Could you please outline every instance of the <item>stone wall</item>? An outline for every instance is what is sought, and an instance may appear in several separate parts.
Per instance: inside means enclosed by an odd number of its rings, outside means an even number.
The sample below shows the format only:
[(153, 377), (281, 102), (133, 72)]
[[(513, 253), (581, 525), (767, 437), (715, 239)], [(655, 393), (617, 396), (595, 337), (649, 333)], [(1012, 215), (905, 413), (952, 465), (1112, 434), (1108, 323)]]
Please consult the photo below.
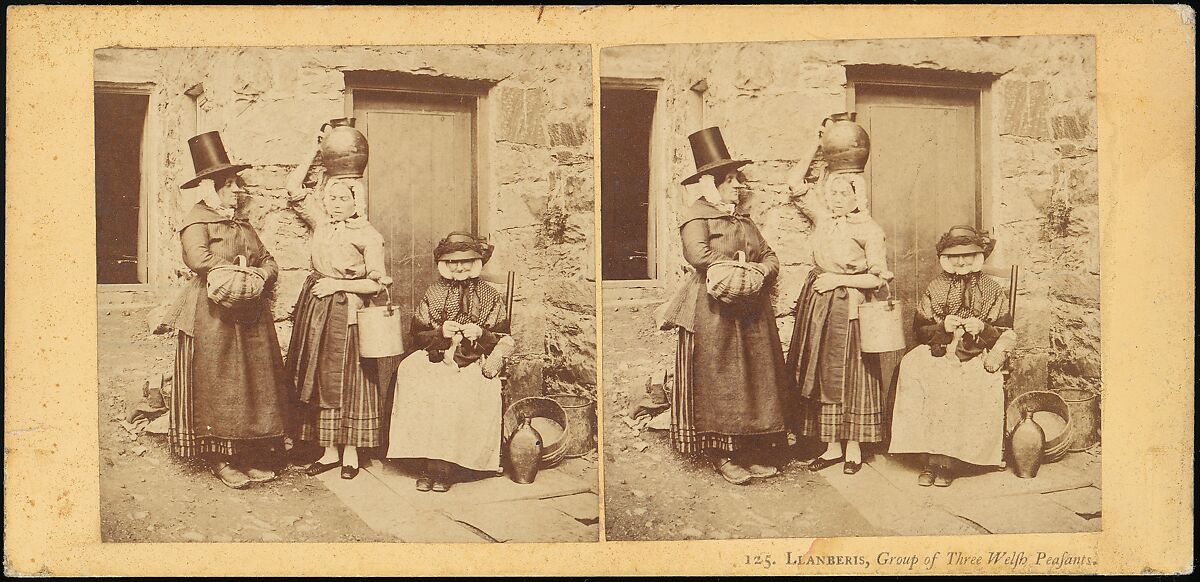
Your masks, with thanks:
[(827, 114), (847, 110), (847, 66), (870, 65), (974, 74), (991, 80), (983, 137), (993, 155), (983, 161), (991, 177), (983, 214), (984, 228), (995, 228), (999, 245), (993, 263), (1021, 265), (1018, 320), (1020, 342), (1010, 385), (1013, 392), (1072, 387), (1100, 389), (1099, 322), (1099, 242), (1094, 41), (1091, 37), (1055, 36), (641, 46), (607, 48), (601, 55), (601, 78), (657, 80), (660, 85), (658, 121), (670, 166), (662, 183), (652, 186), (663, 210), (658, 217), (660, 273), (667, 273), (662, 286), (669, 291), (685, 271), (675, 225), (680, 208), (691, 200), (678, 181), (695, 170), (686, 135), (704, 126), (719, 125), (734, 155), (757, 161), (744, 169), (752, 192), (747, 207), (784, 264), (774, 300), (783, 341), (788, 342), (795, 298), (812, 262), (807, 242), (810, 222), (788, 203), (787, 174), (814, 145), (813, 131)]
[(153, 83), (147, 147), (155, 148), (154, 187), (147, 197), (158, 218), (150, 223), (152, 282), (166, 299), (190, 274), (182, 263), (176, 229), (183, 214), (196, 200), (200, 191), (178, 189), (194, 172), (185, 140), (198, 133), (218, 129), (233, 158), (253, 166), (243, 173), (250, 195), (243, 208), (280, 264), (282, 272), (274, 310), (281, 339), (288, 341), (292, 305), (308, 269), (307, 228), (286, 205), (285, 180), (321, 122), (346, 115), (346, 71), (402, 73), (410, 80), (473, 82), (487, 89), (480, 114), (487, 120), (487, 152), (483, 152), (488, 216), (480, 217), (497, 249), (494, 261), (518, 272), (514, 332), (520, 349), (509, 367), (511, 396), (564, 392), (595, 396), (596, 374), (593, 225), (591, 48), (578, 45), (464, 46), (409, 47), (187, 48), (101, 50), (96, 53), (97, 82)]

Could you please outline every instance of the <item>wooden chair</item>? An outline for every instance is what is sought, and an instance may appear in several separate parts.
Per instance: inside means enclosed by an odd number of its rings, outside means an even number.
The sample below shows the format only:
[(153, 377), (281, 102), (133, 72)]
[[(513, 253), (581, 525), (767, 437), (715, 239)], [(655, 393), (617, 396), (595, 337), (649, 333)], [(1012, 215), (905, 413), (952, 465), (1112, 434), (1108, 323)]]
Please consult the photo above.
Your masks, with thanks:
[[(984, 274), (989, 276), (1008, 289), (1008, 298), (1009, 312), (999, 320), (997, 326), (1006, 329), (1015, 329), (1015, 318), (1017, 302), (1017, 292), (1019, 272), (1019, 266), (1013, 265), (1005, 271), (1002, 267), (984, 267)], [(1005, 416), (1004, 421), (1004, 453), (999, 470), (1006, 470), (1006, 464), (1008, 444), (1007, 423), (1007, 410), (1010, 403), (1008, 386), (1011, 375), (1011, 351), (1008, 359), (1001, 371), (1005, 386), (1003, 403)]]
[[(515, 271), (506, 271), (502, 280), (499, 276), (492, 275), (486, 272), (479, 277), (494, 288), (501, 296), (503, 308), (499, 322), (493, 331), (503, 335), (511, 335), (512, 331), (513, 309), (515, 290)], [(503, 386), (507, 387), (508, 373), (508, 368), (506, 364), (499, 376)]]

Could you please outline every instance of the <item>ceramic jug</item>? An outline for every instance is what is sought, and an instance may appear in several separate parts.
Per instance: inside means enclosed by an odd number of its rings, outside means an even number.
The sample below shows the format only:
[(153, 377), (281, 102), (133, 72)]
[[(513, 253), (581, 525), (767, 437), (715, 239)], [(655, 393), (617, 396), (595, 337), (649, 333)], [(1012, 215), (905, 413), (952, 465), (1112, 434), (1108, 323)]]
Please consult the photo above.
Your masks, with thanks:
[(1035, 478), (1042, 463), (1042, 456), (1045, 443), (1045, 435), (1043, 430), (1032, 417), (1033, 409), (1026, 408), (1023, 414), (1023, 418), (1014, 428), (1010, 437), (1010, 447), (1013, 463), (1013, 471), (1019, 478)]
[(855, 122), (856, 113), (851, 112), (835, 113), (822, 122), (823, 131), (820, 142), (821, 153), (827, 165), (826, 170), (830, 172), (862, 172), (869, 157), (870, 141), (867, 132)]
[(527, 416), (522, 418), (521, 423), (508, 441), (507, 450), (512, 480), (517, 483), (526, 484), (533, 482), (539, 469), (543, 445), (541, 436), (531, 423), (531, 419)]
[(323, 125), (331, 128), (320, 144), (320, 153), (327, 177), (347, 176), (352, 177), (362, 177), (368, 162), (369, 152), (368, 143), (364, 135), (354, 127), (355, 118), (343, 118), (332, 120)]

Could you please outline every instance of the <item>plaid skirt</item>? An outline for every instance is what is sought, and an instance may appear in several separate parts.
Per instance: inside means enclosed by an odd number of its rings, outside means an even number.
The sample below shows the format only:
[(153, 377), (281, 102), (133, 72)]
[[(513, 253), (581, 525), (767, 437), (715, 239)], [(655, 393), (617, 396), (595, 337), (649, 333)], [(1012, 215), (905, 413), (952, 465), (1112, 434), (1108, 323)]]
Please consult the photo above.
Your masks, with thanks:
[(347, 334), (343, 370), (340, 406), (336, 408), (300, 403), (300, 424), (298, 431), (298, 440), (314, 442), (321, 446), (342, 445), (360, 447), (377, 447), (381, 445), (382, 397), (373, 370), (368, 371), (363, 361), (359, 356), (357, 326), (351, 325)]
[(193, 392), (194, 388), (193, 367), (194, 337), (180, 331), (178, 336), (170, 405), (168, 439), (172, 453), (181, 458), (187, 459), (208, 455), (239, 455), (248, 453), (277, 452), (282, 450), (282, 437), (275, 436), (258, 439), (232, 439), (197, 434), (193, 418)]
[(815, 399), (801, 397), (797, 398), (796, 430), (798, 434), (817, 437), (824, 442), (848, 441), (865, 442), (879, 442), (885, 439), (884, 405), (879, 358), (877, 354), (863, 354), (858, 348), (858, 321), (851, 321), (848, 340), (851, 348), (845, 352), (846, 381), (841, 403), (823, 403)]

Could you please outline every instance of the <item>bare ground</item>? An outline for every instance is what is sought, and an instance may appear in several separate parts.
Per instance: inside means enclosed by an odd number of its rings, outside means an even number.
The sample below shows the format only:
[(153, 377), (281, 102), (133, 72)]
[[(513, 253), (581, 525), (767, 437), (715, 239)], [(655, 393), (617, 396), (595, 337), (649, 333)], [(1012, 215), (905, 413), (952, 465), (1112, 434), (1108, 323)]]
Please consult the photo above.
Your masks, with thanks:
[[(679, 455), (671, 448), (667, 433), (629, 425), (624, 421), (632, 405), (644, 395), (646, 379), (657, 371), (673, 367), (675, 335), (654, 330), (653, 306), (607, 306), (604, 313), (605, 445), (605, 488), (606, 540), (654, 540), (855, 536), (888, 535), (892, 532), (872, 526), (825, 478), (807, 471), (789, 458), (779, 459), (786, 464), (781, 476), (744, 486), (730, 485), (700, 460)], [(788, 452), (787, 457), (808, 458), (802, 444)]]
[(105, 542), (260, 541), (277, 542), (381, 542), (393, 539), (370, 528), (316, 480), (304, 476), (299, 467), (290, 467), (276, 481), (240, 490), (227, 489), (200, 464), (181, 461), (170, 454), (165, 436), (142, 433), (136, 440), (120, 424), (131, 407), (141, 400), (145, 379), (153, 373), (170, 373), (174, 361), (174, 335), (153, 335), (147, 330), (147, 310), (114, 308), (99, 312), (99, 387), (101, 534)]

